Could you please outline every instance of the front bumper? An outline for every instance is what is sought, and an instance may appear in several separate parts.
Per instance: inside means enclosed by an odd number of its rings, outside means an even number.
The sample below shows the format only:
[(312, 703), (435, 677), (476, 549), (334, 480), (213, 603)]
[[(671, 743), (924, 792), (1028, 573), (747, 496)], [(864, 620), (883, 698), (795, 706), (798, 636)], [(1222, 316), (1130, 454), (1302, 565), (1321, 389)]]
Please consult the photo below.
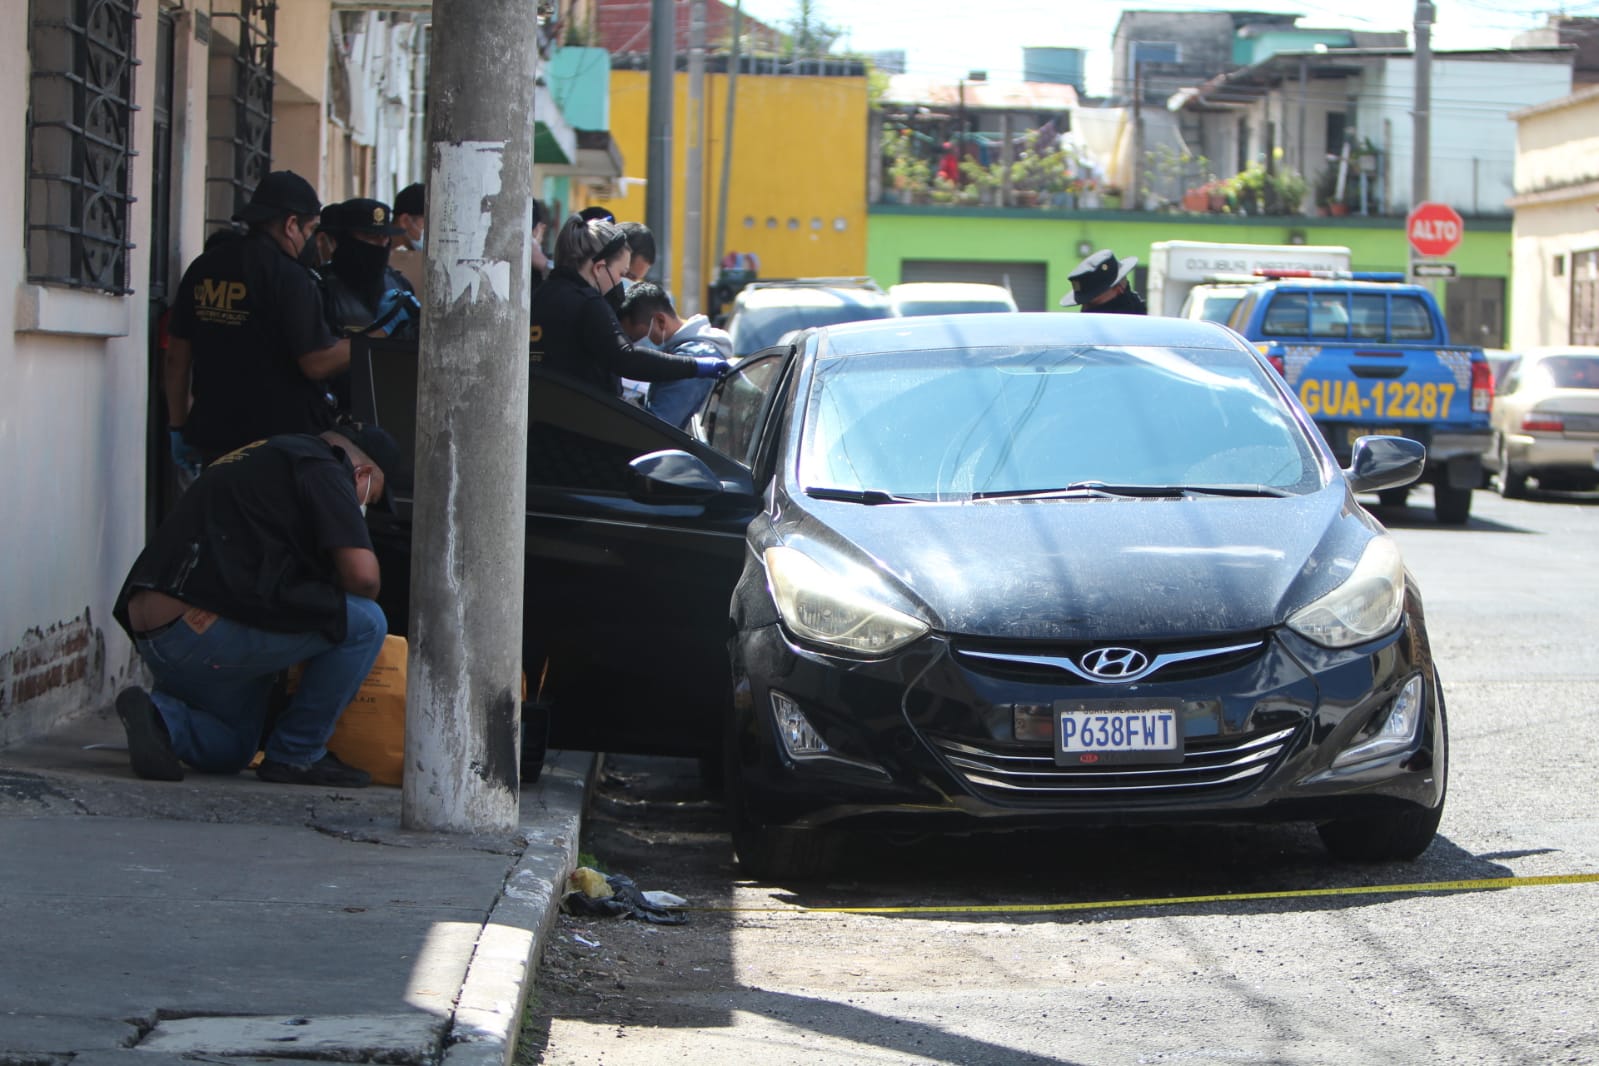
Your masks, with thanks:
[[(1444, 767), (1440, 765), (1445, 711), (1417, 611), (1411, 610), (1394, 634), (1356, 649), (1331, 652), (1283, 631), (1247, 635), (1254, 647), (1172, 667), (1133, 685), (1097, 685), (1058, 671), (976, 657), (971, 652), (1001, 645), (928, 637), (892, 658), (874, 663), (842, 659), (800, 647), (776, 624), (741, 632), (736, 643), (735, 682), (740, 693), (731, 763), (748, 818), (761, 825), (942, 823), (947, 830), (965, 825), (1100, 825), (1177, 822), (1318, 821), (1403, 807), (1435, 807), (1444, 798)], [(1177, 706), (1185, 744), (1180, 764), (1058, 765), (1050, 740), (1017, 740), (1017, 706), (1049, 715), (1057, 700), (1150, 699)], [(1337, 756), (1371, 736), (1408, 680), (1420, 677), (1423, 691), (1421, 720), (1409, 745), (1393, 755), (1335, 768)], [(774, 690), (799, 706), (829, 747), (827, 754), (792, 757), (777, 738), (771, 710)]]

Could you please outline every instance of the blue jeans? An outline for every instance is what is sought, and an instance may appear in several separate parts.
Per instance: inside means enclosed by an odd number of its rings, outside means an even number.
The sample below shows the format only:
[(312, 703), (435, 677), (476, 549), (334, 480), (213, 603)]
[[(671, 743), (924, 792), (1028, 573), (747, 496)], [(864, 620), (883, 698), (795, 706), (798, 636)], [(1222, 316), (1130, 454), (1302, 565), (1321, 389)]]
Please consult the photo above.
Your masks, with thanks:
[(155, 678), (152, 699), (168, 729), (177, 756), (201, 772), (234, 773), (246, 767), (260, 748), (272, 686), (278, 674), (297, 663), (306, 664), (298, 689), (265, 742), (266, 759), (303, 766), (320, 761), (340, 714), (352, 700), (373, 666), (387, 632), (385, 616), (374, 601), (346, 594), (347, 630), (345, 641), (336, 645), (318, 633), (274, 633), (218, 618), (204, 633), (197, 633), (181, 618), (152, 636), (136, 638), (136, 648)]

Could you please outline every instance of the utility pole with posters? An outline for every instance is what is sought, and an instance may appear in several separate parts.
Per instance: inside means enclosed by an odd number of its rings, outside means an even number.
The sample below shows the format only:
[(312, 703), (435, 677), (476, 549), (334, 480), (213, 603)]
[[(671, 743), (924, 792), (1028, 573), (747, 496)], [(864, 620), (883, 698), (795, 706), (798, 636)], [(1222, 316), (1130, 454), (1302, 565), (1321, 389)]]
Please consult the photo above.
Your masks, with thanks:
[(402, 825), (410, 829), (458, 832), (508, 831), (518, 826), (521, 658), (523, 603), (533, 129), (537, 19), (526, 0), (434, 0), (429, 108), (425, 301), (420, 341)]

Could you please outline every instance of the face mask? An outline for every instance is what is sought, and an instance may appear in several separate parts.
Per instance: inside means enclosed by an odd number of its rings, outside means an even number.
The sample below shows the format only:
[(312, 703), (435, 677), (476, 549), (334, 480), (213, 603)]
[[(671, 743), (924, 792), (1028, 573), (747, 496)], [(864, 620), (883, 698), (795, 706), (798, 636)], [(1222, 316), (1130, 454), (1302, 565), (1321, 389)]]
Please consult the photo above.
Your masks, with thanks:
[(419, 235), (410, 239), (410, 243), (413, 249), (417, 251), (422, 251), (424, 248), (424, 235)]
[(371, 479), (369, 474), (366, 490), (363, 492), (362, 501), (358, 508), (363, 518), (367, 515), (368, 500), (371, 484)]
[(386, 245), (373, 245), (352, 238), (340, 241), (330, 260), (333, 273), (368, 303), (373, 305), (381, 297), (384, 285), (384, 272), (388, 258), (388, 249)]
[(637, 284), (637, 282), (624, 276), (620, 279), (619, 284), (621, 285), (623, 293), (625, 294), (630, 291), (633, 286)]

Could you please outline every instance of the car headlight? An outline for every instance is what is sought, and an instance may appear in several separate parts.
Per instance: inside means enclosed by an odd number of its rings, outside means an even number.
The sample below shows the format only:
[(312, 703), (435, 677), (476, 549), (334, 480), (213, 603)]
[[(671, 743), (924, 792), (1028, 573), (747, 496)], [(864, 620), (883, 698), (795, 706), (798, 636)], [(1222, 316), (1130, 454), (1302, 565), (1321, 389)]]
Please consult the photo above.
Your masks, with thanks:
[(1381, 535), (1371, 539), (1349, 574), (1337, 587), (1294, 613), (1287, 621), (1289, 628), (1317, 644), (1335, 648), (1351, 646), (1380, 637), (1397, 626), (1403, 608), (1405, 584), (1403, 562), (1399, 551), (1391, 536)]
[(888, 606), (794, 548), (768, 547), (763, 556), (771, 592), (785, 626), (800, 639), (861, 655), (882, 657), (927, 634), (929, 626), (906, 613)]

